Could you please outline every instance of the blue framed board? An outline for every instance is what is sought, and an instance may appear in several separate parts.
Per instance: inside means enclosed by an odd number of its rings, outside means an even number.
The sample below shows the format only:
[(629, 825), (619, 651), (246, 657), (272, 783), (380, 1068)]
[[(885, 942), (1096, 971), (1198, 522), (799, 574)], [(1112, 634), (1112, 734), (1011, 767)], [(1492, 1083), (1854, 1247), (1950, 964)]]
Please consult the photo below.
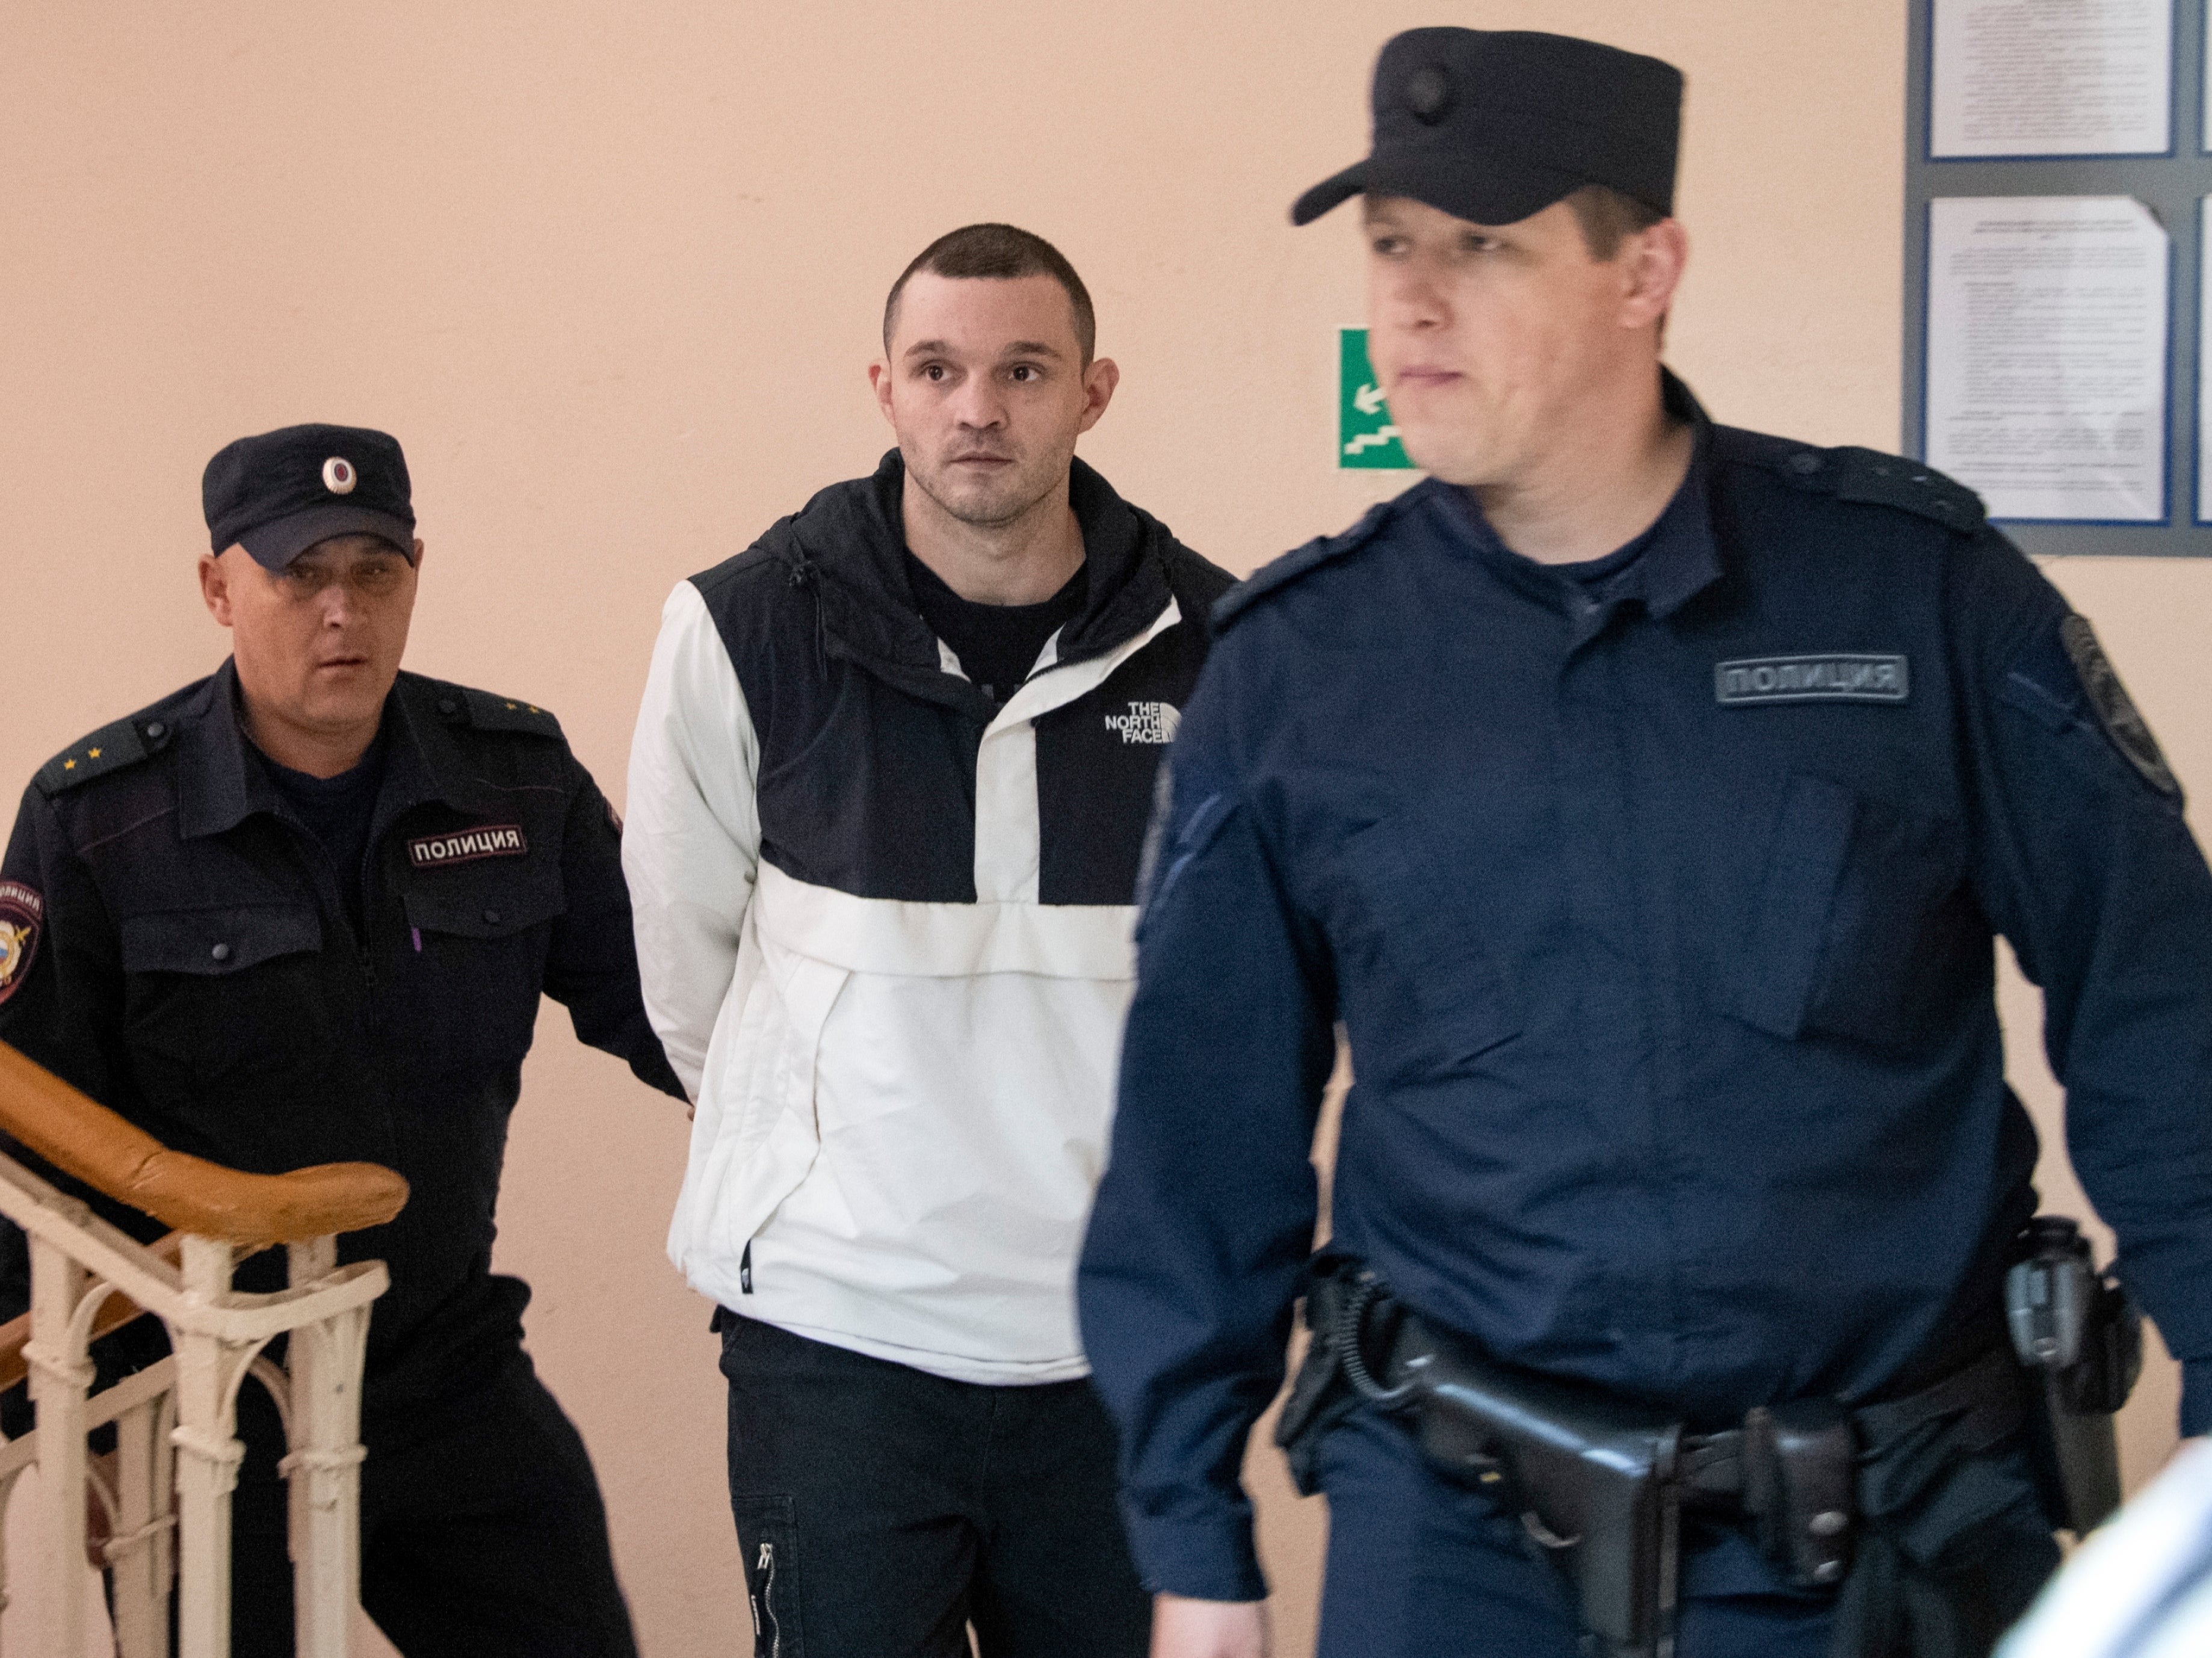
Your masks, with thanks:
[(1930, 203), (1942, 197), (2132, 197), (2162, 223), (2171, 252), (2166, 288), (2164, 517), (2150, 523), (1996, 519), (2009, 537), (2033, 555), (2212, 556), (2212, 525), (2199, 515), (2199, 501), (2212, 492), (2211, 480), (2198, 477), (2200, 323), (2207, 235), (2205, 197), (2212, 194), (2212, 156), (2205, 153), (2206, 0), (2173, 0), (2170, 144), (2166, 155), (1933, 158), (1930, 125), (1936, 0), (1906, 0), (1910, 15), (1904, 237), (1903, 447), (1914, 458), (1928, 459)]

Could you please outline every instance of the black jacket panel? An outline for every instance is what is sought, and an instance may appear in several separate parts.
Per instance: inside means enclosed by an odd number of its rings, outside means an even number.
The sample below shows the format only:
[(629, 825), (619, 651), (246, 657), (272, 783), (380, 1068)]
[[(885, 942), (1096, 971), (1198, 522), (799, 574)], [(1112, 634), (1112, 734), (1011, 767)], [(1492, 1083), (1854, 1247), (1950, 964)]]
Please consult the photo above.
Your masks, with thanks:
[[(973, 903), (976, 750), (997, 710), (978, 688), (941, 665), (939, 645), (916, 610), (902, 565), (902, 460), (893, 450), (872, 477), (829, 487), (740, 555), (694, 578), (735, 666), (758, 738), (762, 857), (796, 879), (866, 898)], [(1153, 626), (1172, 602), (1181, 618), (1128, 657), (1099, 686), (1036, 720), (1042, 854), (1038, 899), (1047, 904), (1121, 905), (1131, 903), (1158, 761), (1206, 655), (1212, 604), (1232, 579), (1178, 543), (1163, 524), (1123, 501), (1094, 470), (1073, 462), (1070, 499), (1082, 526), (1090, 577), (1085, 607), (1062, 629), (1050, 673), (1118, 650)]]

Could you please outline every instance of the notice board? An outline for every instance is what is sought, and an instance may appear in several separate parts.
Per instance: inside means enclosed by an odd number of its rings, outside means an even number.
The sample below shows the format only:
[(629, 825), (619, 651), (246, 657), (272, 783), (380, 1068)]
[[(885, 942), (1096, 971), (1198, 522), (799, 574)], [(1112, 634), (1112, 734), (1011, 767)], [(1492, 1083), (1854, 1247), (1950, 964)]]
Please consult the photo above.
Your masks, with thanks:
[(2212, 398), (2202, 380), (2212, 147), (2208, 142), (2207, 0), (1909, 0), (1902, 432), (1905, 451), (1979, 489), (2004, 531), (2030, 554), (2212, 555)]

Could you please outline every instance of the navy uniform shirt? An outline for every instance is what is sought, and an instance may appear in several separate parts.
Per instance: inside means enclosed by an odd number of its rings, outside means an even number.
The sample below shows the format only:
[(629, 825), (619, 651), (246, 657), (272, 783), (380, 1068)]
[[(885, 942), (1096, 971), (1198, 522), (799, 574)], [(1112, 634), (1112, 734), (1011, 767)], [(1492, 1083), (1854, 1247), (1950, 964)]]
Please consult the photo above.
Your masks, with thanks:
[[(581, 1039), (626, 1059), (641, 1078), (681, 1096), (641, 1005), (617, 820), (550, 714), (526, 704), (403, 672), (386, 706), (383, 766), (365, 861), (343, 870), (286, 804), (240, 728), (229, 664), (218, 673), (57, 755), (27, 789), (0, 872), (0, 902), (36, 929), (0, 991), (0, 1037), (175, 1149), (258, 1174), (349, 1159), (387, 1165), (410, 1181), (410, 1201), (393, 1223), (341, 1238), (341, 1260), (383, 1259), (392, 1283), (373, 1312), (369, 1340), (370, 1408), (448, 1391), (512, 1339), (526, 1289), (489, 1272), (506, 1131), (543, 993), (566, 1003)], [(9, 1227), (0, 1287), (13, 1312), (28, 1303), (21, 1235)], [(163, 1230), (146, 1217), (104, 1201), (102, 1212), (143, 1239)], [(242, 1287), (281, 1284), (281, 1251), (240, 1273)]]
[(2183, 820), (2180, 794), (2080, 620), (1959, 487), (1908, 462), (1712, 428), (1671, 378), (1669, 404), (1698, 428), (1691, 472), (1636, 559), (1589, 581), (1509, 552), (1462, 491), (1431, 480), (1258, 574), (1218, 607), (1219, 641), (1183, 718), (1146, 892), (1115, 1132), (1080, 1272), (1081, 1324), (1097, 1383), (1120, 1420), (1133, 1543), (1154, 1588), (1229, 1600), (1261, 1594), (1237, 1475), (1247, 1429), (1274, 1394), (1316, 1207), (1309, 1146), (1340, 1020), (1354, 1068), (1334, 1169), (1333, 1243), (1365, 1258), (1409, 1304), (1512, 1363), (1599, 1385), (1710, 1428), (1807, 1394), (1864, 1400), (1917, 1385), (1996, 1339), (2007, 1244), (2033, 1210), (2037, 1136), (2006, 1084), (1993, 989), (1996, 933), (2045, 993), (2047, 1053), (2068, 1093), (2069, 1151), (2119, 1242), (2123, 1272), (2187, 1368), (2185, 1427), (2212, 1428), (2212, 878)]

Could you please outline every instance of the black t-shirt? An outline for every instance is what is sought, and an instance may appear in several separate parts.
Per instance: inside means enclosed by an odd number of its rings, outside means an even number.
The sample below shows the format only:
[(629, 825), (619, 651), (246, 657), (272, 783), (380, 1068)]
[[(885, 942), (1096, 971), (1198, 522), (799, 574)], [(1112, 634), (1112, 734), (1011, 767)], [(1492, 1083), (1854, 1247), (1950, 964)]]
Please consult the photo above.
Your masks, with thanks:
[[(1640, 577), (1635, 574), (1650, 548), (1663, 539), (1683, 532), (1697, 533), (1691, 526), (1690, 501), (1704, 491), (1704, 453), (1701, 446), (1694, 451), (1684, 479), (1657, 519), (1628, 543), (1599, 558), (1551, 567), (1559, 574), (1578, 584), (1589, 598), (1602, 603), (1616, 598), (1638, 597), (1640, 592)], [(1462, 493), (1479, 517), (1480, 511), (1471, 491)]]
[(908, 550), (903, 557), (917, 610), (936, 636), (953, 651), (967, 677), (996, 702), (1003, 705), (1026, 679), (1047, 640), (1080, 610), (1087, 592), (1087, 562), (1054, 595), (1042, 603), (1027, 605), (1000, 605), (972, 602), (961, 597)]
[(348, 771), (325, 780), (284, 767), (258, 750), (254, 751), (284, 805), (321, 844), (337, 877), (341, 896), (357, 937), (365, 929), (364, 866), (369, 847), (374, 811), (385, 769), (386, 738), (381, 729), (360, 762)]

